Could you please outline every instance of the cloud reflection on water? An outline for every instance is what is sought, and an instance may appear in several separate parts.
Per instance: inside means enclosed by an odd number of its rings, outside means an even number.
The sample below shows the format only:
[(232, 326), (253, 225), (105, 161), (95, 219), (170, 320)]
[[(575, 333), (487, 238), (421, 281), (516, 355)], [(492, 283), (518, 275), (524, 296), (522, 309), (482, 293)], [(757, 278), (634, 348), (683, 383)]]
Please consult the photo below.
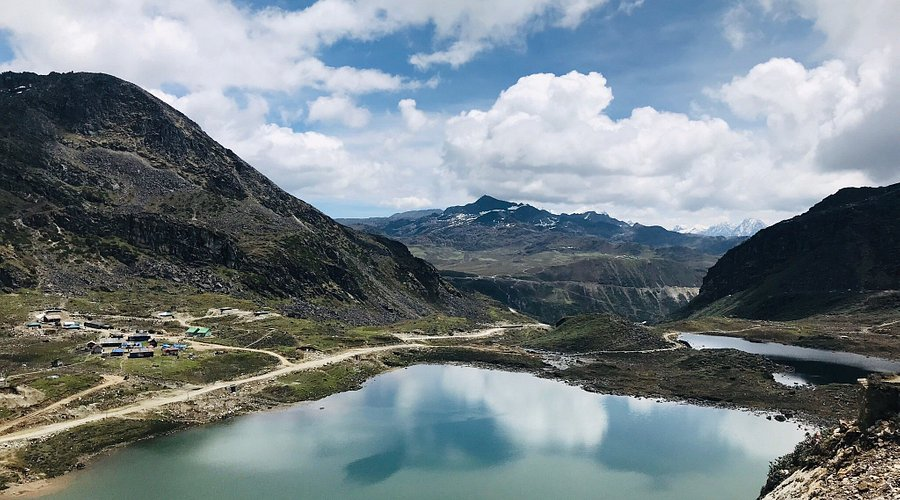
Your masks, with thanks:
[(642, 473), (657, 482), (683, 474), (711, 473), (736, 464), (745, 457), (769, 459), (790, 449), (803, 433), (794, 426), (772, 422), (747, 413), (625, 397), (598, 395), (555, 381), (538, 378), (531, 375), (453, 366), (418, 366), (380, 376), (359, 391), (332, 396), (319, 403), (297, 407), (289, 411), (250, 416), (227, 427), (232, 432), (218, 433), (191, 451), (193, 460), (216, 466), (250, 467), (268, 473), (293, 469), (301, 462), (337, 460), (347, 480), (360, 484), (377, 484), (406, 469), (470, 470), (498, 466), (539, 454), (587, 458), (603, 469)]

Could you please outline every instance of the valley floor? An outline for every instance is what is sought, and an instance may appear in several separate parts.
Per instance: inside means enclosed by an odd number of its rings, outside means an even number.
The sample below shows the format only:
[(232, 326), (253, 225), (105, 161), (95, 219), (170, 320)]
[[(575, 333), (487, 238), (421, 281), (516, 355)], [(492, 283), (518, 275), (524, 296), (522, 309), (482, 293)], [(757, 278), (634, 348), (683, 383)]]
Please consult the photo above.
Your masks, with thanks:
[[(422, 323), (354, 332), (366, 341), (356, 347), (340, 334), (308, 337), (327, 347), (334, 337), (344, 343), (321, 349), (306, 345), (289, 349), (267, 342), (276, 333), (260, 326), (283, 325), (287, 318), (274, 318), (261, 322), (237, 309), (227, 314), (210, 310), (207, 315), (198, 314), (178, 316), (168, 330), (202, 322), (221, 327), (224, 337), (203, 339), (158, 335), (160, 342), (186, 342), (193, 358), (108, 361), (102, 364), (86, 355), (65, 367), (15, 375), (40, 388), (47, 397), (22, 407), (0, 412), (0, 484), (15, 485), (4, 493), (11, 495), (33, 490), (35, 483), (81, 467), (95, 454), (133, 441), (195, 425), (352, 390), (371, 377), (386, 370), (421, 363), (463, 363), (503, 369), (529, 371), (540, 376), (556, 378), (598, 392), (677, 400), (698, 404), (748, 409), (827, 426), (856, 415), (857, 387), (839, 384), (814, 387), (786, 387), (772, 380), (773, 364), (763, 358), (735, 351), (693, 351), (674, 341), (678, 329), (653, 329), (649, 344), (627, 349), (600, 349), (581, 355), (541, 352), (522, 348), (530, 340), (545, 334), (546, 324), (504, 322), (468, 330), (453, 320), (439, 319), (430, 327)], [(692, 326), (727, 335), (740, 335), (763, 330), (752, 325), (727, 326), (679, 324), (679, 330)], [(144, 323), (147, 319), (125, 315), (115, 318), (119, 322)], [(240, 328), (254, 328), (254, 334), (243, 338)], [(65, 381), (62, 388), (49, 382)], [(31, 344), (25, 346), (46, 346), (46, 342)], [(61, 374), (48, 382), (50, 373)]]

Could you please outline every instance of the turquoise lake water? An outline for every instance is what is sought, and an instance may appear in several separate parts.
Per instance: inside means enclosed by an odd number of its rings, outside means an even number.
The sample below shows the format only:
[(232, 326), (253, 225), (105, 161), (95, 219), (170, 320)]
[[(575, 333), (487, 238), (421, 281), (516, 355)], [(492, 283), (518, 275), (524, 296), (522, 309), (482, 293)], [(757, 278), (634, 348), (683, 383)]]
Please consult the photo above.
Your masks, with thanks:
[(420, 365), (377, 376), (360, 389), (284, 410), (244, 416), (223, 424), (194, 429), (138, 444), (109, 455), (74, 475), (69, 487), (51, 496), (56, 499), (347, 499), (486, 498), (509, 499), (755, 499), (766, 476), (769, 461), (791, 450), (805, 436), (795, 423), (778, 423), (750, 413), (626, 397), (601, 395), (532, 375), (454, 366)]

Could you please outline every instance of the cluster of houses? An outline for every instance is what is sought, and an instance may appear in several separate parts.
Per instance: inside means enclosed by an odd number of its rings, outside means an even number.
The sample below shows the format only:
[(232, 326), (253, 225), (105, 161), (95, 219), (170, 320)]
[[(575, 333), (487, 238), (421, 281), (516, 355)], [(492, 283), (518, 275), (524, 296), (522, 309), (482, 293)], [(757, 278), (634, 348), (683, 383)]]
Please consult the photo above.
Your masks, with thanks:
[[(86, 346), (87, 351), (96, 355), (118, 357), (139, 358), (153, 357), (158, 346), (162, 355), (177, 356), (189, 346), (182, 343), (165, 343), (160, 346), (148, 331), (139, 330), (132, 334), (127, 334), (119, 332), (110, 332), (106, 338), (88, 342)], [(79, 330), (83, 327), (101, 330), (110, 330), (112, 326), (100, 321), (92, 320), (82, 323), (74, 321), (65, 321), (62, 309), (47, 309), (37, 321), (28, 322), (25, 326), (30, 329), (43, 329), (48, 327), (54, 329)], [(190, 327), (183, 334), (188, 337), (203, 338), (211, 336), (210, 328), (204, 327)], [(158, 313), (159, 317), (168, 318), (174, 315), (170, 312)]]
[[(135, 333), (126, 336), (121, 333), (112, 333), (109, 337), (86, 343), (90, 353), (105, 356), (137, 358), (154, 357), (158, 346), (160, 349), (160, 353), (165, 356), (177, 356), (189, 347), (185, 343), (165, 343), (161, 344), (146, 331), (140, 330)], [(208, 337), (211, 329), (203, 327), (194, 327), (189, 329), (186, 335), (196, 337)]]

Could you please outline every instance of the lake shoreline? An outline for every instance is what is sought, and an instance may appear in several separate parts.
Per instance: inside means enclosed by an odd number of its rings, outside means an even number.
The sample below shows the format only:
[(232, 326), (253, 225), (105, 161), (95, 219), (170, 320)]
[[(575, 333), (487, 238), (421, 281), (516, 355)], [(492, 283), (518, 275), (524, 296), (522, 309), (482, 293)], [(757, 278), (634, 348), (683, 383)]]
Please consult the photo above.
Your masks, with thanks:
[[(341, 387), (329, 393), (320, 393), (314, 400), (287, 402), (268, 401), (263, 405), (236, 405), (226, 414), (210, 415), (205, 419), (180, 420), (172, 419), (180, 424), (179, 428), (170, 432), (139, 437), (125, 442), (120, 442), (80, 457), (79, 462), (87, 467), (103, 455), (142, 440), (203, 425), (230, 420), (231, 418), (261, 412), (287, 408), (300, 404), (318, 400), (333, 394), (357, 389), (377, 375), (398, 369), (423, 364), (457, 364), (504, 371), (527, 372), (539, 377), (558, 380), (593, 393), (628, 396), (667, 401), (690, 405), (731, 409), (757, 414), (777, 415), (786, 412), (772, 405), (749, 405), (723, 399), (716, 400), (668, 391), (652, 392), (640, 387), (639, 380), (618, 384), (600, 384), (601, 377), (592, 377), (588, 373), (570, 374), (545, 364), (540, 356), (517, 349), (480, 345), (438, 346), (413, 350), (399, 349), (378, 354), (379, 369), (347, 387)], [(0, 491), (0, 497), (29, 498), (65, 487), (72, 474), (72, 470), (53, 478), (20, 476), (24, 481), (11, 484), (9, 489)], [(830, 419), (822, 419), (813, 413), (788, 411), (788, 415), (799, 423), (820, 426), (830, 423)], [(627, 381), (628, 377), (620, 377), (620, 381)]]

